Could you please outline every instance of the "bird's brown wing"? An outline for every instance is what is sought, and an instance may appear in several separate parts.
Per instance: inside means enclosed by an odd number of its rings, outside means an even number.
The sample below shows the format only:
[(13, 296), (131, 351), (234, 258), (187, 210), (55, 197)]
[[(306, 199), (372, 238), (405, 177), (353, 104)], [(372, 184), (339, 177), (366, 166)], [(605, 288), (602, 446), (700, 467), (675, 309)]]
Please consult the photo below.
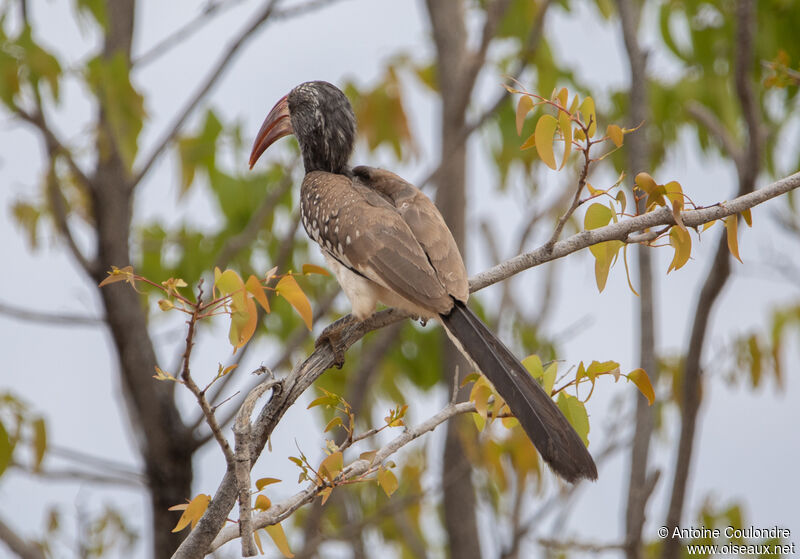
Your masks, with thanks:
[(456, 243), (442, 216), (432, 201), (417, 188), (392, 172), (367, 166), (360, 166), (353, 169), (357, 180), (355, 184), (360, 184), (380, 194), (382, 198), (388, 199), (408, 226), (417, 241), (424, 250), (440, 281), (452, 297), (463, 302), (467, 301), (469, 294), (468, 279), (464, 264)]
[(453, 302), (424, 251), (407, 224), (394, 207), (378, 193), (355, 188), (353, 179), (342, 175), (316, 171), (307, 174), (303, 182), (301, 194), (305, 227), (310, 236), (333, 257), (348, 268), (403, 297), (415, 305), (436, 314), (447, 313), (452, 307)]

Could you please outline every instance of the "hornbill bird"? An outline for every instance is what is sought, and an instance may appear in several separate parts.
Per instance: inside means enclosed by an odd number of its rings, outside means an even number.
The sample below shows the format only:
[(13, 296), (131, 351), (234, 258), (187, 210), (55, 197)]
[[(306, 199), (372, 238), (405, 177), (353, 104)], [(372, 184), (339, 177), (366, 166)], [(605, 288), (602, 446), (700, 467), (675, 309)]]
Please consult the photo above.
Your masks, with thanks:
[[(596, 466), (584, 443), (543, 388), (530, 375), (508, 348), (488, 329), (466, 305), (469, 294), (468, 279), (461, 255), (444, 219), (430, 199), (418, 189), (390, 171), (364, 166), (352, 168), (347, 164), (354, 146), (356, 126), (353, 110), (344, 93), (329, 82), (316, 81), (300, 84), (279, 100), (267, 116), (255, 140), (249, 161), (250, 169), (269, 146), (283, 136), (294, 134), (299, 142), (306, 173), (301, 186), (301, 219), (307, 233), (318, 245), (352, 305), (352, 316), (361, 321), (372, 315), (378, 302), (404, 310), (422, 319), (438, 318), (456, 345), (492, 383), (520, 423), (540, 454), (555, 472), (569, 482), (597, 478)], [(339, 367), (344, 360), (336, 346), (334, 333), (323, 332), (334, 351)]]

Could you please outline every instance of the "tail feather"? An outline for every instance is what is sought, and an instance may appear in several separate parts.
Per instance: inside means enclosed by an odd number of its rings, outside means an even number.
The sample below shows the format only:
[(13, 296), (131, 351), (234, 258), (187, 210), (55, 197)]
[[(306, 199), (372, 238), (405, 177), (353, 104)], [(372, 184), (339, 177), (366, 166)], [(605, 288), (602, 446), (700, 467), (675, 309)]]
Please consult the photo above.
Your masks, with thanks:
[(445, 328), (459, 347), (492, 383), (508, 405), (543, 458), (558, 475), (571, 483), (585, 477), (592, 480), (597, 478), (596, 465), (583, 442), (551, 398), (533, 378), (506, 346), (461, 302), (456, 302), (450, 314), (440, 316)]

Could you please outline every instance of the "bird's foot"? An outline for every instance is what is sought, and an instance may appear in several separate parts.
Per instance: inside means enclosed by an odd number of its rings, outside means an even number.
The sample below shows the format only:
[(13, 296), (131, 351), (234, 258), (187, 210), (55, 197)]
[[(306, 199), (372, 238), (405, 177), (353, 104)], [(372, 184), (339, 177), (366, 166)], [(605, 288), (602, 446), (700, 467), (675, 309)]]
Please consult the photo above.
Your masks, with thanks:
[(315, 342), (315, 347), (317, 348), (326, 343), (329, 345), (334, 355), (334, 367), (341, 369), (345, 360), (344, 356), (345, 352), (342, 341), (342, 334), (345, 328), (351, 324), (356, 320), (352, 315), (348, 315), (331, 324), (325, 328)]

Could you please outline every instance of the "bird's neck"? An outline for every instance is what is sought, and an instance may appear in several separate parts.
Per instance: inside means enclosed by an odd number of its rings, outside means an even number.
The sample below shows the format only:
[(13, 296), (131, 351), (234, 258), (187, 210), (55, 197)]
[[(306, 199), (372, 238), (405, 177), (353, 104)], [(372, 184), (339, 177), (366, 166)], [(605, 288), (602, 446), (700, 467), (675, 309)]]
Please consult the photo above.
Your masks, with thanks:
[(355, 137), (355, 124), (351, 114), (344, 111), (334, 111), (322, 115), (313, 120), (304, 120), (293, 121), (293, 127), (300, 146), (306, 172), (319, 171), (341, 174), (346, 174), (349, 169), (348, 162), (354, 147)]
[(301, 150), (304, 164), (305, 172), (320, 171), (346, 175), (351, 174), (349, 165), (348, 167), (349, 152), (345, 155), (341, 153), (337, 154), (331, 154), (328, 150), (302, 149), (306, 146), (301, 146)]

